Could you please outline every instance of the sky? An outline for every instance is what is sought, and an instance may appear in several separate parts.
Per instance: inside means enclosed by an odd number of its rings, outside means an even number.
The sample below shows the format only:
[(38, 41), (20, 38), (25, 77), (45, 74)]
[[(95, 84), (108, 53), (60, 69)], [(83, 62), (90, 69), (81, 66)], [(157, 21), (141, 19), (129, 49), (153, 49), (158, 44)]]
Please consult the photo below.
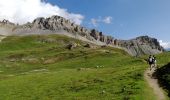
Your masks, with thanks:
[(116, 38), (123, 39), (130, 39), (139, 36), (143, 35), (147, 35), (158, 39), (162, 46), (166, 48), (170, 48), (170, 0), (0, 0), (0, 20), (4, 19), (4, 18), (9, 20), (13, 22), (22, 24), (28, 21), (32, 22), (31, 21), (37, 17), (49, 17), (53, 15), (58, 15), (66, 18), (70, 20), (75, 23), (91, 29), (94, 28), (101, 31), (107, 35), (110, 35)]

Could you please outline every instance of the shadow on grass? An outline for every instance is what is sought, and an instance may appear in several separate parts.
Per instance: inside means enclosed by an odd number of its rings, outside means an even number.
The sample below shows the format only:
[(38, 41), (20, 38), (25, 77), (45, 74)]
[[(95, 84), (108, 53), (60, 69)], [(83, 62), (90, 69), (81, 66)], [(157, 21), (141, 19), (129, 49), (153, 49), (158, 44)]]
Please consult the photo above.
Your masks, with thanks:
[(169, 98), (170, 96), (170, 63), (156, 70), (154, 74), (153, 73), (153, 77), (157, 78), (160, 86), (164, 89), (167, 90)]

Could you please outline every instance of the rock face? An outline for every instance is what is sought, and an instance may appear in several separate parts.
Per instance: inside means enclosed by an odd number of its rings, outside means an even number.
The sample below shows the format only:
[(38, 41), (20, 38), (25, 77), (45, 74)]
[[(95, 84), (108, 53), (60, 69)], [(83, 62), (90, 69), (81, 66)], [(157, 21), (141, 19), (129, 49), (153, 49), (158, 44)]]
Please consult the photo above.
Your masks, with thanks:
[(23, 25), (16, 25), (6, 20), (1, 21), (0, 24), (0, 34), (3, 35), (19, 35), (38, 34), (51, 34), (49, 33), (58, 34), (62, 34), (76, 38), (81, 40), (90, 42), (95, 44), (102, 45), (107, 45), (117, 47), (124, 49), (130, 54), (134, 56), (139, 56), (145, 54), (154, 54), (163, 52), (164, 50), (156, 39), (148, 37), (148, 36), (137, 37), (136, 39), (128, 40), (120, 40), (113, 38), (114, 37), (104, 35), (103, 33), (98, 31), (95, 29), (90, 30), (88, 29), (75, 24), (68, 20), (62, 17), (58, 16), (51, 16), (53, 17), (45, 18), (41, 17), (36, 19), (31, 23), (29, 23), (29, 22)]
[(149, 36), (140, 36), (142, 37), (138, 37), (134, 39), (128, 40), (119, 40), (117, 43), (119, 46), (125, 48), (128, 53), (134, 56), (140, 56), (144, 54), (156, 54), (161, 53), (165, 51), (163, 47), (161, 46), (160, 45), (157, 39), (148, 37)]

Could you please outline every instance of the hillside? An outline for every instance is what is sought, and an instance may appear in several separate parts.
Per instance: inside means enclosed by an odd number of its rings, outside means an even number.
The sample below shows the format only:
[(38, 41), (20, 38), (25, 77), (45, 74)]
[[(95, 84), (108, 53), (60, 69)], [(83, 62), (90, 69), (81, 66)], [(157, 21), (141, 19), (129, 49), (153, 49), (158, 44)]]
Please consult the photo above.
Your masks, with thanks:
[(118, 48), (121, 48), (128, 52), (130, 55), (135, 56), (140, 56), (146, 54), (156, 54), (164, 52), (164, 48), (161, 46), (160, 45), (157, 39), (146, 36), (143, 36), (139, 37), (129, 40), (123, 40), (117, 39), (111, 36), (108, 36), (101, 32), (95, 29), (88, 29), (79, 25), (77, 25), (66, 19), (62, 17), (58, 16), (52, 16), (48, 18), (44, 18), (42, 17), (36, 19), (32, 22), (31, 23), (29, 22), (23, 25), (17, 25), (8, 21), (9, 20), (4, 20), (0, 22), (0, 34), (3, 35), (21, 35), (40, 34), (62, 34), (71, 37), (81, 40), (93, 43), (99, 45), (107, 45)]
[(0, 42), (0, 99), (5, 100), (43, 100), (74, 100), (72, 99), (81, 100), (85, 100), (89, 99), (98, 100), (111, 100), (109, 99), (118, 100), (140, 100), (138, 99), (147, 100), (155, 100), (154, 95), (144, 80), (143, 73), (147, 65), (143, 59), (137, 58), (132, 57), (124, 51), (120, 49), (113, 48), (105, 46), (98, 46), (87, 42), (83, 42), (79, 40), (61, 35), (31, 35), (27, 36), (9, 36), (4, 39)]

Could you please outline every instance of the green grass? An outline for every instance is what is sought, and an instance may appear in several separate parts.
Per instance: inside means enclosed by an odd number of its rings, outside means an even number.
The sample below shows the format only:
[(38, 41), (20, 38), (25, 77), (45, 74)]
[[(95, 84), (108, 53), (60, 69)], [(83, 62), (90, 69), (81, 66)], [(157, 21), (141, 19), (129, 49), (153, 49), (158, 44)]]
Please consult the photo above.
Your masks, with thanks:
[[(144, 60), (140, 58), (135, 58), (130, 56), (124, 51), (119, 49), (108, 47), (102, 48), (98, 46), (97, 48), (88, 48), (82, 47), (87, 43), (74, 39), (63, 36), (57, 35), (33, 35), (31, 36), (25, 36), (21, 37), (15, 36), (11, 36), (4, 39), (0, 44), (0, 100), (155, 100), (154, 95), (152, 91), (148, 86), (143, 77), (143, 73), (147, 66)], [(69, 50), (64, 47), (70, 43), (75, 43), (79, 45), (76, 48)]]

